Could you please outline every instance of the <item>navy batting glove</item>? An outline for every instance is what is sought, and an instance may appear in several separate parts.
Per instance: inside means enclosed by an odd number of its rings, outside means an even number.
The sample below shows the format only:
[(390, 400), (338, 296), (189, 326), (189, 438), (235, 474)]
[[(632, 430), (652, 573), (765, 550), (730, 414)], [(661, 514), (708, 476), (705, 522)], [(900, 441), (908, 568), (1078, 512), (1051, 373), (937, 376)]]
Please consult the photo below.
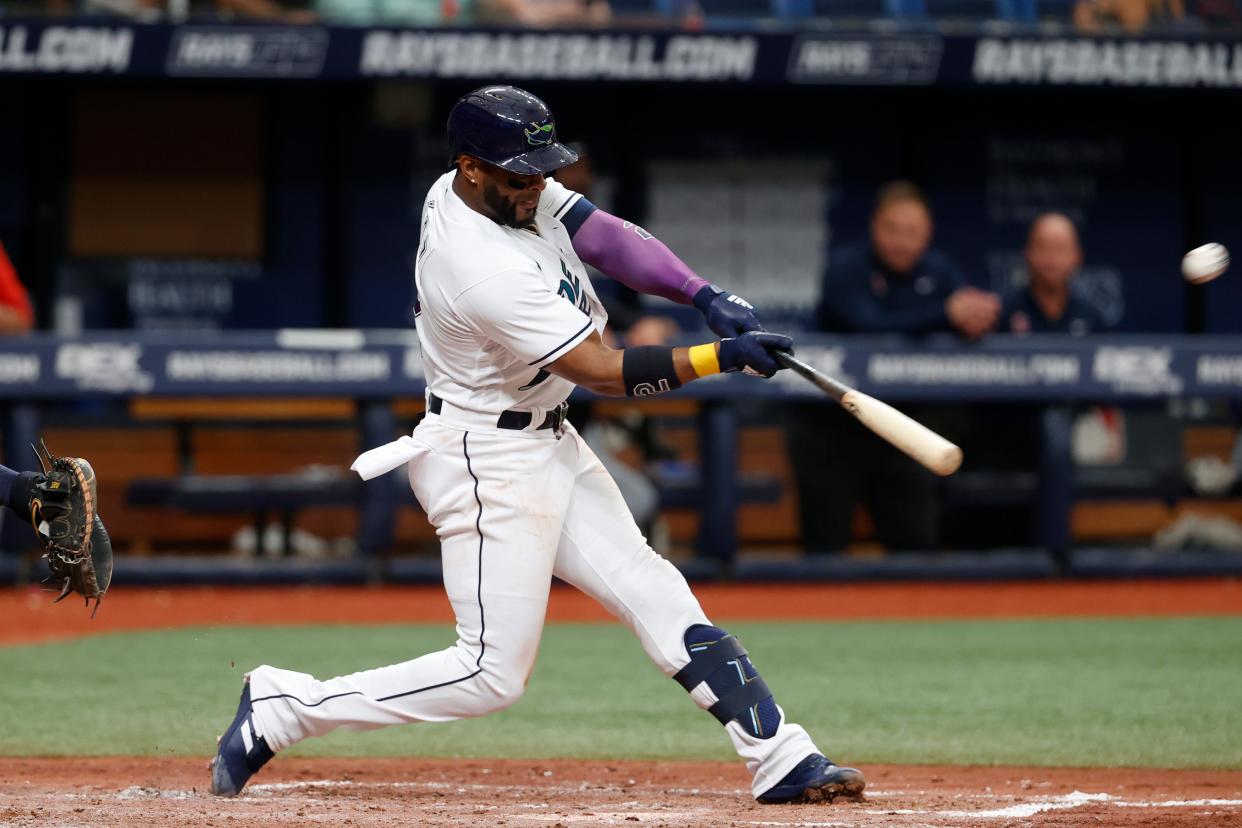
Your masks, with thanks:
[(693, 303), (702, 313), (709, 328), (717, 335), (723, 337), (734, 337), (750, 331), (762, 331), (763, 327), (758, 318), (752, 305), (744, 299), (712, 285), (706, 285), (696, 293)]
[(760, 331), (751, 331), (734, 338), (723, 339), (720, 344), (718, 358), (722, 373), (742, 371), (770, 378), (783, 367), (771, 354), (772, 350), (793, 353), (792, 339), (788, 336)]

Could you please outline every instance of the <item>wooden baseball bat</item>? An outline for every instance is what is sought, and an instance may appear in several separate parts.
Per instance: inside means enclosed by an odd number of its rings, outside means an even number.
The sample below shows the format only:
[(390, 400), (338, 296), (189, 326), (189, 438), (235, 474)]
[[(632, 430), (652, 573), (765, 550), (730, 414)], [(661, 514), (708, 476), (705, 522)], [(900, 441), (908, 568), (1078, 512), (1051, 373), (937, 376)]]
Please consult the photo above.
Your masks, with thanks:
[(961, 449), (938, 434), (887, 404), (848, 386), (822, 373), (786, 352), (776, 350), (774, 357), (786, 367), (813, 383), (836, 401), (864, 425), (937, 475), (946, 476), (953, 474), (961, 465), (963, 458)]

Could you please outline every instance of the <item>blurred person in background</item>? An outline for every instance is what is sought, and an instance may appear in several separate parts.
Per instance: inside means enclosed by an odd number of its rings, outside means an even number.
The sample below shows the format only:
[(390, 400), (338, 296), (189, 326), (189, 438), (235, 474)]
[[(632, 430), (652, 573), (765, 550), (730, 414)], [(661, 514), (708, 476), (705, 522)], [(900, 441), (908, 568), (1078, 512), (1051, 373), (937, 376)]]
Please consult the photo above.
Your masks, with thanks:
[(2, 243), (0, 243), (0, 335), (19, 335), (28, 333), (32, 328), (34, 319), (32, 306), (27, 291), (19, 279), (15, 269), (9, 259)]
[(1004, 298), (1001, 315), (1001, 329), (1014, 334), (1053, 333), (1080, 335), (1107, 330), (1109, 326), (1100, 310), (1076, 289), (1074, 280), (1081, 266), (1083, 257), (1077, 229), (1069, 218), (1062, 213), (1050, 212), (1038, 216), (1031, 225), (1025, 250), (1028, 278), (1028, 284), (1010, 291)]
[(923, 193), (912, 182), (896, 181), (880, 189), (871, 221), (869, 240), (834, 251), (823, 280), (816, 321), (819, 330), (836, 332), (921, 334), (940, 331), (956, 331), (969, 338), (977, 338), (995, 328), (1001, 304), (997, 295), (967, 285), (959, 267), (944, 253), (931, 247), (934, 225), (930, 207)]
[(476, 21), (486, 23), (513, 23), (534, 28), (565, 26), (595, 26), (606, 25), (612, 21), (612, 11), (608, 0), (478, 0)]
[(316, 0), (314, 7), (315, 13), (325, 21), (334, 24), (366, 26), (371, 25), (436, 25), (455, 22), (468, 22), (473, 14), (473, 0)]
[[(330, 23), (357, 25), (431, 25), (478, 22), (497, 23), (514, 23), (534, 27), (546, 27), (562, 25), (601, 25), (611, 21), (611, 10), (606, 0), (315, 0), (315, 13)], [(266, 0), (230, 0), (234, 2), (266, 2)]]
[(1242, 10), (1238, 0), (1195, 0), (1191, 5), (1191, 11), (1197, 20), (1205, 29), (1234, 29), (1242, 27)]
[(145, 22), (152, 22), (168, 17), (178, 21), (188, 18), (232, 18), (264, 20), (294, 24), (314, 23), (318, 18), (315, 12), (307, 7), (308, 0), (215, 0), (207, 4), (199, 0), (48, 0), (47, 7), (52, 14), (116, 15), (133, 18)]
[[(1112, 327), (1102, 310), (1077, 287), (1075, 281), (1084, 259), (1077, 228), (1065, 214), (1050, 211), (1037, 216), (1030, 225), (1024, 254), (1028, 283), (1009, 290), (1003, 300), (1000, 330), (1018, 336), (1052, 334), (1080, 336), (1105, 332)], [(974, 462), (992, 469), (1011, 470), (1029, 469), (1038, 464), (1043, 407), (1015, 404), (989, 406), (987, 431), (981, 434), (972, 453)], [(1125, 413), (1119, 406), (1077, 406), (1073, 431), (1074, 451), (1079, 458), (1092, 457), (1094, 462), (1116, 462), (1124, 451)], [(1010, 519), (1028, 524), (1033, 516), (1021, 520), (1016, 514)]]
[[(679, 333), (679, 326), (667, 316), (649, 313), (645, 308), (639, 293), (626, 285), (603, 276), (592, 268), (588, 268), (594, 285), (609, 315), (608, 329), (617, 341), (628, 347), (647, 345), (664, 345)], [(567, 145), (578, 153), (579, 161), (557, 171), (554, 177), (561, 184), (592, 199), (595, 181), (592, 156), (588, 146), (581, 142), (572, 142)]]
[[(21, 529), (22, 524), (29, 526), (32, 515), (30, 501), (36, 481), (42, 476), (34, 472), (12, 470), (0, 464), (0, 505), (6, 505), (18, 516), (18, 520), (12, 520), (0, 509), (0, 553), (24, 549), (30, 541), (29, 528)], [(1, 241), (0, 244), (0, 336), (21, 336), (30, 333), (34, 325), (34, 312), (28, 292), (20, 279)], [(20, 466), (30, 462), (27, 456), (3, 457), (5, 461)]]
[[(659, 517), (659, 490), (645, 468), (646, 463), (672, 458), (674, 453), (659, 441), (653, 423), (638, 406), (631, 405), (617, 418), (600, 418), (589, 401), (571, 403), (569, 418), (617, 482), (628, 507), (651, 544), (658, 549), (667, 545), (667, 531)], [(681, 330), (670, 317), (648, 313), (638, 292), (615, 280), (607, 278), (588, 265), (587, 270), (597, 294), (609, 315), (604, 337), (611, 347), (636, 347), (668, 344)], [(594, 167), (589, 147), (583, 142), (573, 142), (567, 145), (577, 152), (580, 160), (555, 172), (556, 181), (596, 203)]]
[(292, 0), (214, 0), (215, 11), (219, 16), (269, 20), (294, 24), (306, 24), (318, 22), (319, 16), (316, 11), (308, 7), (305, 2)]
[(1185, 9), (1183, 0), (1076, 0), (1072, 14), (1075, 27), (1080, 32), (1093, 34), (1118, 28), (1129, 34), (1137, 34), (1151, 28), (1169, 28), (1181, 25), (1185, 19)]
[[(869, 240), (835, 251), (825, 274), (815, 323), (824, 332), (924, 334), (934, 332), (955, 332), (975, 340), (996, 327), (1001, 305), (998, 295), (968, 286), (959, 268), (946, 254), (931, 248), (934, 217), (923, 193), (910, 182), (896, 181), (880, 189), (871, 221)], [(866, 503), (880, 541), (887, 550), (931, 550), (940, 544), (940, 511), (936, 477), (834, 406), (806, 404), (789, 407), (789, 450), (800, 497), (800, 522), (804, 549), (811, 551), (841, 551), (851, 542), (855, 504)], [(946, 407), (926, 408), (910, 414), (948, 437), (960, 440), (964, 411)]]

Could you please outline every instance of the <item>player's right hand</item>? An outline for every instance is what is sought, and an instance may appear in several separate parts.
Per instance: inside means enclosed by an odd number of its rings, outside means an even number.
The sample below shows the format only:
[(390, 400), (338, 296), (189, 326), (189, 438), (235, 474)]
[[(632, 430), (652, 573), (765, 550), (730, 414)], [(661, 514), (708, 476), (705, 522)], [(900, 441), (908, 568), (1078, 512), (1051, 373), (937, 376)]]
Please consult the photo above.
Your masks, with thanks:
[(735, 338), (721, 339), (718, 355), (718, 360), (723, 373), (742, 371), (770, 378), (783, 367), (772, 355), (772, 351), (784, 351), (792, 353), (794, 344), (789, 336), (762, 331), (749, 331)]

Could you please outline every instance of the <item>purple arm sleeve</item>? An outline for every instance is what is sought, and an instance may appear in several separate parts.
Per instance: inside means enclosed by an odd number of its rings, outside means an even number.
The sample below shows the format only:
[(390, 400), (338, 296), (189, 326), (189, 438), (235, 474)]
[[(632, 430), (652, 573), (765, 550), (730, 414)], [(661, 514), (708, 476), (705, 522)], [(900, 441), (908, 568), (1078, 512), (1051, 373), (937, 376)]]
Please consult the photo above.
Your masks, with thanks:
[(664, 244), (640, 227), (597, 209), (586, 218), (572, 238), (573, 248), (582, 260), (614, 279), (641, 293), (660, 296), (681, 304), (691, 304), (696, 293), (710, 283), (697, 275)]

